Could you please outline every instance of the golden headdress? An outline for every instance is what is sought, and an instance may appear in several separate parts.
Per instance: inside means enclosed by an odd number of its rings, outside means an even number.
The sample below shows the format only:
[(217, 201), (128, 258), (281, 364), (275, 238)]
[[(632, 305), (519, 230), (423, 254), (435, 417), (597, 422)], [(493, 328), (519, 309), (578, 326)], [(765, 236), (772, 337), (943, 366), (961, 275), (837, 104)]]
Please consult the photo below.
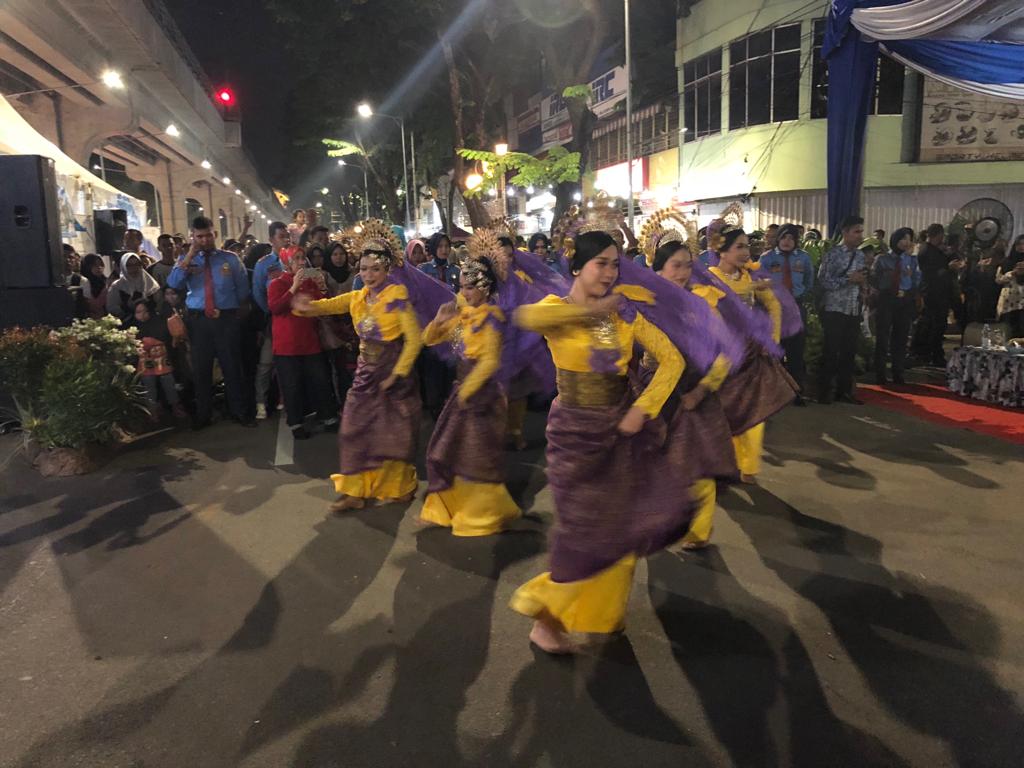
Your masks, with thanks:
[(500, 234), (493, 229), (484, 227), (478, 227), (468, 240), (466, 245), (471, 259), (477, 259), (481, 257), (494, 258), (495, 253), (501, 249), (501, 245), (499, 241)]
[(609, 234), (621, 230), (623, 217), (620, 210), (596, 206), (582, 211), (579, 206), (574, 205), (561, 217), (554, 230), (553, 239), (554, 248), (561, 248), (565, 259), (571, 262), (575, 249), (575, 239), (581, 234), (597, 231), (605, 232)]
[[(699, 254), (699, 245), (696, 222), (672, 208), (666, 208), (656, 212), (645, 224), (641, 232), (639, 240), (647, 265), (652, 266), (657, 248), (665, 243), (674, 242), (685, 243), (694, 257)], [(677, 228), (664, 226), (669, 219), (681, 225), (682, 231)]]
[(400, 240), (387, 223), (378, 219), (367, 219), (356, 224), (351, 231), (353, 252), (362, 256), (366, 255), (374, 257), (388, 268), (402, 265), (404, 257), (404, 249)]
[(720, 217), (726, 224), (735, 227), (742, 227), (744, 218), (744, 209), (742, 204), (737, 201), (733, 201), (724, 209)]
[(491, 269), (505, 280), (507, 276), (507, 265), (502, 257), (502, 246), (498, 238), (505, 234), (489, 228), (481, 227), (476, 229), (469, 239), (466, 245), (469, 257), (462, 267), (462, 272), (476, 287), (489, 292), (494, 285), (493, 280), (480, 260), (486, 258), (490, 263)]
[(726, 236), (730, 233), (737, 231), (742, 231), (741, 227), (729, 223), (725, 223), (715, 232), (709, 236), (709, 248), (716, 252), (720, 251), (725, 242)]
[(506, 216), (504, 217), (498, 217), (490, 221), (485, 227), (494, 232), (496, 237), (508, 237), (515, 243), (518, 234), (514, 218)]

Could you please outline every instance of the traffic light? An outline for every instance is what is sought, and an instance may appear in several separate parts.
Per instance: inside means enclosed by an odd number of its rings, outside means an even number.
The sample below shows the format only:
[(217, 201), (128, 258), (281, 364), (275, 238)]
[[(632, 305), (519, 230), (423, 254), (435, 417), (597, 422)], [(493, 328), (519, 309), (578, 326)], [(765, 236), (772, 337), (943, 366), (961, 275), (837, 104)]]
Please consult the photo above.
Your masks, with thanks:
[(228, 146), (236, 147), (241, 146), (240, 112), (234, 89), (229, 84), (217, 88), (213, 95), (213, 100), (221, 114), (225, 127), (225, 141)]

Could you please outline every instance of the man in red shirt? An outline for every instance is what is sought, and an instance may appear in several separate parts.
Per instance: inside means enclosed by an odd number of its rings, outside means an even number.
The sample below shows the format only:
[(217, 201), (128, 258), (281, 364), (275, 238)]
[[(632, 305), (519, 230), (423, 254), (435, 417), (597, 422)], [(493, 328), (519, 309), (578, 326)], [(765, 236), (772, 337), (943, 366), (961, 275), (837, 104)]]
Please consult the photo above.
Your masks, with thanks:
[(306, 439), (311, 436), (304, 426), (305, 415), (314, 408), (326, 431), (338, 431), (338, 408), (332, 393), (326, 359), (323, 353), (318, 332), (319, 319), (314, 317), (302, 317), (292, 314), (292, 299), (298, 293), (310, 296), (314, 300), (325, 298), (327, 294), (323, 271), (310, 269), (304, 251), (300, 248), (282, 249), (281, 260), (288, 265), (288, 271), (282, 273), (268, 285), (267, 302), (272, 318), (272, 331), (274, 362), (285, 407), (288, 424), (296, 439)]

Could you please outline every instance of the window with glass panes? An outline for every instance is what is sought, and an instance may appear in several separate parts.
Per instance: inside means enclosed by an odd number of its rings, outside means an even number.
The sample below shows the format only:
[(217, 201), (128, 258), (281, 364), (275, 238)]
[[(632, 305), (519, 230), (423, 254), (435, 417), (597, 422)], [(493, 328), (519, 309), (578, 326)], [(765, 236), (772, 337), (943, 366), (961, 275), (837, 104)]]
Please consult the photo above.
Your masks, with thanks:
[(683, 127), (687, 129), (683, 136), (685, 143), (701, 137), (721, 132), (722, 50), (717, 49), (707, 54), (684, 63), (684, 96)]
[[(885, 115), (902, 114), (905, 69), (903, 65), (880, 53), (877, 68), (875, 93), (870, 108), (870, 114)], [(821, 55), (826, 26), (826, 19), (815, 19), (813, 28), (811, 118), (827, 118), (828, 74), (828, 62), (823, 61)]]
[(800, 52), (800, 23), (761, 31), (730, 43), (729, 94), (729, 128), (734, 129), (780, 121), (797, 119), (799, 108)]

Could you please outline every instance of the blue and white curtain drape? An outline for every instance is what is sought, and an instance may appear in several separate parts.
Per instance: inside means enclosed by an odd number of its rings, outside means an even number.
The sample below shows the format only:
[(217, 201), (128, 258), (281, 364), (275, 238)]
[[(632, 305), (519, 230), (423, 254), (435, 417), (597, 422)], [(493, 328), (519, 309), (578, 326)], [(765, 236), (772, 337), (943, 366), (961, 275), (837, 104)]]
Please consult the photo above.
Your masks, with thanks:
[(867, 111), (874, 85), (875, 65), (878, 48), (896, 60), (939, 81), (988, 96), (1024, 101), (1024, 0), (833, 0), (822, 56), (829, 61), (829, 138), (828, 153), (830, 230), (834, 233), (843, 218), (857, 210), (863, 166), (863, 150)]

